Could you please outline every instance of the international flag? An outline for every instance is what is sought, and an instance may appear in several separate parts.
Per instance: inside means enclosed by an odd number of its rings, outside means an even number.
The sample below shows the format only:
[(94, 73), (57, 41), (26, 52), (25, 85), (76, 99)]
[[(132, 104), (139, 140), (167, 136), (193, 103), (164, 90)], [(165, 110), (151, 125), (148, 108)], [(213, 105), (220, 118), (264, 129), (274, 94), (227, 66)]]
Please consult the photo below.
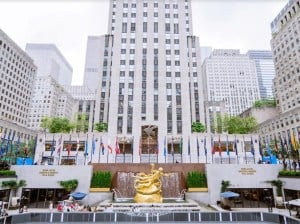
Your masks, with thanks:
[(125, 153), (125, 140), (123, 140), (122, 147), (122, 151), (124, 155)]
[(294, 151), (297, 151), (299, 146), (299, 144), (296, 139), (295, 136), (294, 131), (292, 131), (291, 141), (293, 148)]
[(274, 135), (274, 139), (275, 143), (274, 142), (275, 146), (275, 149), (278, 154), (279, 152), (278, 144), (277, 140), (276, 135)]
[(198, 158), (200, 154), (199, 148), (200, 149), (199, 145), (199, 141), (197, 136), (197, 154)]
[(220, 136), (219, 134), (218, 145), (219, 154), (220, 158), (222, 154), (221, 142), (220, 140)]
[(285, 150), (284, 139), (283, 141), (281, 134), (280, 136), (280, 141), (281, 151), (281, 155), (283, 158), (285, 154)]
[(269, 156), (273, 155), (272, 154), (270, 144), (269, 138), (267, 136), (266, 138), (266, 149)]
[(70, 156), (70, 153), (72, 148), (72, 144), (73, 143), (69, 142), (67, 148), (67, 156)]
[[(26, 144), (24, 148), (24, 154), (26, 158), (28, 156), (28, 150), (29, 150), (29, 140), (28, 139), (26, 139)], [(54, 145), (54, 144), (53, 144)], [(54, 147), (54, 146), (53, 147)]]
[(117, 137), (116, 136), (115, 145), (115, 150), (116, 154), (120, 154), (121, 152), (119, 146)]
[(234, 144), (234, 150), (236, 154), (237, 156), (238, 154), (237, 141), (236, 137), (235, 135)]
[(19, 134), (18, 138), (15, 148), (15, 154), (18, 155), (19, 153), (20, 140), (20, 136)]
[(110, 139), (108, 138), (107, 146), (108, 148), (109, 153), (112, 154), (113, 150), (112, 146), (111, 145)]
[(173, 142), (173, 138), (172, 136), (171, 143), (171, 153), (174, 158), (174, 147)]
[(205, 135), (204, 142), (204, 150), (205, 156), (207, 156), (207, 152), (206, 141), (206, 137)]
[(60, 154), (62, 145), (62, 135), (61, 135), (58, 141), (57, 149), (57, 153)]
[(5, 152), (8, 152), (9, 148), (9, 144), (11, 136), (11, 132), (9, 132), (6, 145)]
[(141, 156), (142, 152), (142, 136), (140, 136), (139, 143), (139, 156)]
[(85, 150), (84, 155), (85, 157), (88, 156), (88, 135), (87, 135), (85, 143)]
[(182, 150), (183, 142), (183, 138), (181, 136), (179, 147), (179, 152), (182, 156)]
[(96, 147), (96, 144), (95, 139), (93, 134), (92, 145), (92, 155), (94, 155)]
[(250, 141), (251, 147), (251, 153), (254, 157), (255, 153), (254, 144), (252, 136), (251, 137), (251, 143)]
[(78, 156), (78, 152), (80, 147), (79, 134), (77, 137), (77, 144), (76, 149), (76, 153)]
[[(131, 146), (131, 152), (132, 156), (133, 156), (134, 144), (134, 136), (132, 137)], [(133, 158), (133, 157), (132, 157), (132, 158)]]
[(167, 154), (166, 143), (166, 135), (164, 138), (164, 155), (166, 158)]
[(155, 148), (155, 152), (158, 156), (159, 152), (159, 142), (157, 140), (156, 150)]
[(229, 147), (228, 134), (226, 137), (226, 152), (229, 157), (230, 154)]
[(213, 136), (211, 136), (211, 144), (212, 152), (211, 152), (213, 156), (215, 153), (215, 149)]
[(103, 155), (104, 155), (105, 147), (102, 139), (102, 135), (100, 141), (100, 146), (102, 154)]
[(55, 150), (55, 145), (54, 134), (53, 136), (53, 140), (52, 141), (50, 151), (51, 149), (51, 155), (52, 157)]

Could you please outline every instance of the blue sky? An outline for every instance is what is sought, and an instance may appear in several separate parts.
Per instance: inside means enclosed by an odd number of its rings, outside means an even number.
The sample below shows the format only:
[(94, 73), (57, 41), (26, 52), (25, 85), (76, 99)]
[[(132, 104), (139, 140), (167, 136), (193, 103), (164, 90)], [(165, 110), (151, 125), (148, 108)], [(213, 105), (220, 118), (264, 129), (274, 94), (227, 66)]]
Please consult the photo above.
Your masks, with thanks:
[[(82, 84), (84, 67), (87, 36), (92, 35), (101, 35), (107, 33), (108, 10), (108, 0), (45, 0), (41, 1), (33, 0), (0, 0), (0, 28), (6, 33), (24, 50), (26, 43), (55, 43), (73, 68), (73, 84), (78, 85)], [(287, 0), (192, 0), (193, 12), (193, 19), (194, 35), (199, 36), (201, 46), (211, 46), (212, 48), (239, 49), (243, 53), (251, 49), (255, 49), (270, 50), (270, 41), (271, 37), (270, 24), (287, 2)]]

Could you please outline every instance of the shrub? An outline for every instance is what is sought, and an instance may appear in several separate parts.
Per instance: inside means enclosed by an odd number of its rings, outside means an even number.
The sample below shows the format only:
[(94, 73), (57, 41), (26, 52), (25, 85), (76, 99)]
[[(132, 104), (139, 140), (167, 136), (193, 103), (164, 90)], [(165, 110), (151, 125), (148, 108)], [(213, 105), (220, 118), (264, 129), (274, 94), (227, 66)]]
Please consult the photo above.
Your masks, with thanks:
[(76, 189), (78, 185), (78, 180), (74, 179), (70, 179), (72, 180), (59, 181), (60, 186), (62, 186), (66, 191), (70, 192)]
[(197, 187), (207, 187), (207, 182), (206, 175), (204, 173), (197, 171), (191, 171), (193, 172), (188, 172), (187, 177), (187, 186), (188, 188)]
[(0, 176), (15, 176), (16, 174), (17, 173), (13, 170), (0, 170)]
[(93, 173), (90, 186), (93, 188), (102, 188), (100, 187), (106, 188), (110, 188), (111, 184), (111, 173), (108, 171), (96, 171), (98, 172), (93, 172)]
[(300, 171), (288, 170), (283, 170), (281, 171), (280, 171), (278, 176), (281, 177), (300, 177)]

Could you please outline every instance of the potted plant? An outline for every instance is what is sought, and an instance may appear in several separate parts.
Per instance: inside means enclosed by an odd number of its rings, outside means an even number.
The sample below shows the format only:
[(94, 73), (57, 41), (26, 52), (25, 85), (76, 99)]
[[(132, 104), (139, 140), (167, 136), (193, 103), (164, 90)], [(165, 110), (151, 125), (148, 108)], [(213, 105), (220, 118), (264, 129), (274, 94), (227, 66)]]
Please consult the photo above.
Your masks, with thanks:
[(100, 191), (110, 191), (111, 182), (112, 178), (111, 177), (111, 173), (108, 171), (96, 171), (98, 172), (93, 172), (90, 186), (90, 190), (91, 192)]
[(73, 191), (77, 188), (78, 184), (78, 180), (76, 179), (70, 179), (72, 180), (59, 181), (60, 186), (62, 186), (68, 193), (72, 193), (70, 192)]
[(190, 171), (192, 172), (188, 172), (187, 177), (187, 182), (186, 180), (187, 187), (189, 192), (206, 192), (208, 191), (207, 186), (207, 179), (205, 174), (201, 172), (197, 171)]

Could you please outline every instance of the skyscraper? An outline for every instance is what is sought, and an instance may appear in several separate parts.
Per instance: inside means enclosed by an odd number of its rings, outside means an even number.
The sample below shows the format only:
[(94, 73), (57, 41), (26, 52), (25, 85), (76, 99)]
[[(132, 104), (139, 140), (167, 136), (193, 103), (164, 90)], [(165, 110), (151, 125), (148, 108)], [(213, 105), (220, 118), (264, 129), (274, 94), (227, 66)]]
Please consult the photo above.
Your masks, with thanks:
[(254, 102), (260, 98), (257, 75), (254, 61), (244, 54), (240, 54), (239, 50), (217, 49), (212, 52), (210, 57), (206, 59), (203, 65), (203, 74), (205, 78), (205, 91), (207, 100), (212, 102), (221, 101), (225, 101), (225, 110), (228, 115), (237, 115), (241, 113), (252, 106)]
[[(162, 1), (158, 0), (128, 0), (122, 1), (112, 0), (110, 5), (109, 34), (104, 36), (103, 62), (100, 62), (100, 74), (99, 87), (96, 99), (95, 122), (109, 122), (108, 132), (109, 136), (115, 136), (130, 139), (134, 136), (141, 138), (141, 153), (155, 153), (158, 147), (163, 145), (165, 136), (168, 136), (168, 144), (178, 150), (180, 137), (183, 136), (183, 144), (187, 146), (187, 140), (191, 132), (191, 122), (196, 121), (204, 123), (204, 116), (202, 82), (200, 71), (200, 51), (198, 38), (192, 35), (191, 1), (187, 0)], [(137, 139), (134, 143), (134, 149), (139, 149), (139, 141)], [(134, 154), (140, 153), (136, 150)]]
[(21, 135), (22, 139), (28, 138), (28, 135), (32, 135), (33, 133), (26, 129), (28, 118), (28, 114), (30, 107), (33, 90), (34, 80), (36, 73), (36, 67), (32, 59), (7, 35), (0, 29), (0, 69), (1, 73), (0, 80), (0, 131), (7, 132), (13, 132), (15, 136)]
[(275, 72), (274, 63), (272, 57), (272, 53), (271, 51), (261, 50), (249, 50), (247, 53), (248, 56), (255, 61), (256, 68), (259, 87), (260, 95), (262, 99), (274, 98), (273, 85), (273, 80), (275, 76)]

